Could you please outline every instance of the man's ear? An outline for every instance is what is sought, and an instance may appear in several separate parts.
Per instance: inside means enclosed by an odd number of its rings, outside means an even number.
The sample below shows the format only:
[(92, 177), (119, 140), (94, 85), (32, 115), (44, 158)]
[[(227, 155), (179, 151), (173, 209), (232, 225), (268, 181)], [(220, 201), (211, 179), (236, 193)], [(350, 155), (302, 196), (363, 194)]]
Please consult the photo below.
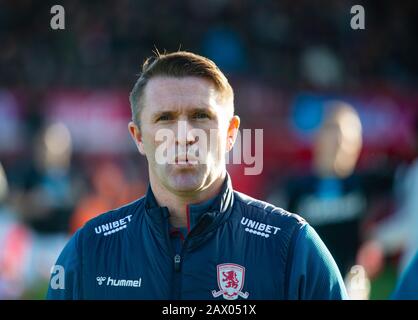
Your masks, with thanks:
[(240, 120), (239, 116), (235, 115), (230, 119), (227, 135), (227, 152), (229, 152), (233, 147), (236, 140), (240, 124)]
[(128, 125), (128, 129), (132, 138), (134, 141), (140, 153), (140, 154), (145, 155), (144, 147), (142, 139), (142, 134), (140, 129), (132, 120)]

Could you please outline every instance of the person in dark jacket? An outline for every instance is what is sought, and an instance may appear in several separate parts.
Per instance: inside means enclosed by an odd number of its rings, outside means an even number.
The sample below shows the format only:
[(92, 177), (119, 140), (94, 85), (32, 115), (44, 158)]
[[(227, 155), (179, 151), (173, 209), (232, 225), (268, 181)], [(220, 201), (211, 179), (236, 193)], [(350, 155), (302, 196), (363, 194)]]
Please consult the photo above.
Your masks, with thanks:
[(233, 147), (241, 120), (234, 114), (233, 91), (225, 76), (210, 59), (188, 52), (180, 51), (175, 53), (159, 54), (145, 61), (141, 74), (130, 95), (132, 114), (129, 130), (140, 153), (147, 158), (150, 184), (145, 196), (127, 205), (96, 217), (76, 232), (62, 252), (52, 270), (48, 299), (292, 299), (346, 299), (346, 292), (341, 275), (330, 253), (313, 228), (297, 215), (233, 190), (231, 179), (226, 170), (226, 155)]

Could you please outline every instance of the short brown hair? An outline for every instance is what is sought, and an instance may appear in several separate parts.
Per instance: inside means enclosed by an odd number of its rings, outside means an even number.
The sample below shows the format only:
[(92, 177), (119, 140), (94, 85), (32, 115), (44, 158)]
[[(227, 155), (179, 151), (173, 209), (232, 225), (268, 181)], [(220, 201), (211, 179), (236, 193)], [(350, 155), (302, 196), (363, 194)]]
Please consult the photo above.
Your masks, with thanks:
[(233, 109), (233, 90), (225, 76), (215, 63), (209, 59), (193, 53), (185, 51), (181, 51), (161, 54), (157, 51), (155, 55), (146, 59), (142, 67), (142, 71), (133, 88), (130, 94), (130, 102), (132, 114), (132, 120), (139, 125), (140, 106), (139, 101), (145, 89), (146, 85), (151, 78), (157, 76), (176, 77), (180, 78), (189, 76), (200, 77), (211, 81), (220, 94), (223, 100), (230, 100)]

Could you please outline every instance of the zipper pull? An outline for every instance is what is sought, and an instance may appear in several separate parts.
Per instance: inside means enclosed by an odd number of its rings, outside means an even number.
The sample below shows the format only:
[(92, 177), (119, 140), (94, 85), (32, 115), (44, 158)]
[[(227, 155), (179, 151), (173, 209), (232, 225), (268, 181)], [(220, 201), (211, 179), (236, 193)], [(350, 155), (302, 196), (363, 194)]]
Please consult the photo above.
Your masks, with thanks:
[(180, 271), (181, 260), (181, 256), (178, 254), (177, 253), (174, 257), (174, 267), (176, 272)]

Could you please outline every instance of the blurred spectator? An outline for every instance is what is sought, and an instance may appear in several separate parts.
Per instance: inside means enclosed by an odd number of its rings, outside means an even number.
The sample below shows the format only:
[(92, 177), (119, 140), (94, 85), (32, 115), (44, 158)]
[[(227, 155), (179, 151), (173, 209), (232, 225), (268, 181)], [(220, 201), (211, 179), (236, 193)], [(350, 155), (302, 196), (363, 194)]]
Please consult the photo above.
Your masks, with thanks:
[[(355, 263), (356, 254), (360, 244), (360, 224), (366, 214), (367, 204), (367, 196), (362, 184), (361, 177), (353, 172), (359, 157), (362, 145), (362, 126), (357, 112), (348, 104), (341, 102), (331, 102), (325, 106), (325, 117), (319, 130), (314, 145), (313, 174), (308, 176), (290, 178), (284, 187), (282, 199), (287, 204), (284, 208), (292, 212), (296, 212), (306, 219), (316, 230), (332, 254), (343, 275), (347, 274)], [(283, 206), (283, 202), (276, 205)]]
[(359, 32), (350, 28), (350, 7), (358, 3), (353, 1), (339, 2), (327, 0), (319, 4), (306, 0), (297, 2), (268, 0), (262, 2), (253, 0), (239, 1), (231, 0), (179, 1), (122, 0), (117, 2), (68, 0), (61, 2), (67, 13), (66, 30), (55, 32), (49, 29), (51, 2), (7, 1), (0, 4), (0, 34), (2, 46), (0, 53), (0, 85), (47, 88), (52, 85), (110, 86), (130, 86), (140, 63), (140, 58), (157, 46), (161, 50), (175, 50), (179, 48), (199, 52), (204, 51), (228, 71), (240, 73), (244, 71), (252, 76), (263, 76), (288, 85), (297, 86), (305, 79), (319, 85), (358, 85), (377, 77), (405, 84), (416, 83), (418, 46), (415, 38), (417, 5), (414, 1), (371, 3), (364, 3), (367, 19), (366, 29)]
[[(380, 266), (380, 262), (376, 267), (373, 266), (377, 263), (373, 261), (373, 257), (378, 256), (392, 256), (402, 252), (399, 268), (400, 272), (410, 263), (418, 249), (418, 196), (418, 156), (408, 165), (401, 165), (397, 171), (395, 183), (395, 190), (398, 210), (379, 223), (370, 231), (368, 236), (369, 240), (364, 246), (359, 254), (359, 262), (370, 268), (376, 268)], [(414, 142), (415, 144), (416, 155), (418, 155), (418, 118), (415, 122), (415, 131), (416, 137)]]
[(8, 195), (8, 184), (4, 170), (0, 162), (0, 299), (14, 299), (20, 297), (24, 289), (25, 281), (25, 271), (28, 267), (28, 249), (31, 243), (30, 231), (18, 222), (11, 208), (5, 203)]
[(343, 81), (343, 72), (341, 64), (338, 57), (332, 51), (327, 48), (321, 47), (312, 47), (314, 48), (309, 48), (302, 53), (301, 70), (301, 76), (307, 80), (312, 86), (323, 88), (327, 88), (340, 85)]
[(0, 163), (0, 299), (15, 299), (22, 298), (26, 292), (39, 285), (44, 285), (49, 277), (49, 271), (57, 256), (68, 240), (65, 235), (55, 234), (47, 236), (38, 235), (19, 220), (16, 213), (11, 206), (7, 204), (8, 190), (6, 176)]
[(117, 165), (107, 161), (97, 165), (93, 168), (92, 181), (92, 191), (81, 198), (71, 218), (70, 229), (71, 234), (81, 227), (87, 222), (98, 215), (131, 202), (145, 194), (146, 188), (145, 184), (137, 181), (135, 184), (131, 183), (125, 178), (122, 169)]
[(5, 172), (3, 167), (1, 163), (0, 164), (0, 208), (3, 208), (3, 204), (7, 196), (8, 192), (8, 184)]
[(77, 176), (71, 172), (71, 137), (68, 130), (63, 124), (56, 123), (48, 126), (32, 138), (32, 145), (30, 145), (28, 157), (16, 163), (11, 169), (14, 185), (13, 202), (17, 212), (21, 216), (22, 220), (38, 232), (45, 233), (63, 233), (67, 231), (68, 227), (68, 220), (74, 204), (76, 189), (74, 182)]

